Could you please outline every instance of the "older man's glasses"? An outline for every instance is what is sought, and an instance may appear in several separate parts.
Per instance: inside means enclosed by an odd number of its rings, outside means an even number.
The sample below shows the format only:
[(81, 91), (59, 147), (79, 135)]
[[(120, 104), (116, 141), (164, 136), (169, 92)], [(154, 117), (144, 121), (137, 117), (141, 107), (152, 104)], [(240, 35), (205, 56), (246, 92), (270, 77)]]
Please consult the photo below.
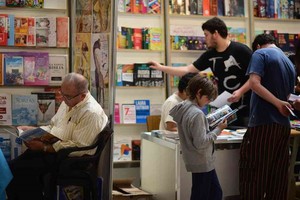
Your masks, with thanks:
[(61, 97), (63, 97), (69, 101), (73, 99), (82, 94), (83, 93), (78, 93), (77, 95), (73, 96), (65, 95), (62, 91), (58, 92), (61, 93), (59, 94), (63, 96)]

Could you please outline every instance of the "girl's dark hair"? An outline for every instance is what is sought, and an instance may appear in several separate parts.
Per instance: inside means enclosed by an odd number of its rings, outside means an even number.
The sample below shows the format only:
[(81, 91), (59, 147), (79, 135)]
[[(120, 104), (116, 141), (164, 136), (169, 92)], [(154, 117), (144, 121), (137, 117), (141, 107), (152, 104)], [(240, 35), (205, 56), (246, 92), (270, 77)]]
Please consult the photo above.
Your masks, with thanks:
[(261, 45), (270, 44), (276, 44), (276, 41), (274, 37), (270, 34), (262, 33), (264, 34), (260, 34), (256, 36), (252, 44), (252, 48), (253, 52), (257, 50), (258, 45), (263, 46)]
[(203, 31), (206, 30), (210, 32), (212, 34), (216, 32), (217, 31), (220, 35), (222, 38), (226, 39), (228, 35), (228, 30), (226, 25), (224, 21), (223, 21), (217, 17), (215, 17), (213, 18), (208, 20), (202, 25), (202, 29)]
[(197, 94), (200, 93), (200, 96), (207, 95), (210, 100), (215, 100), (218, 95), (217, 87), (211, 80), (206, 77), (202, 76), (199, 74), (197, 74), (190, 80), (187, 89), (187, 94), (189, 95), (189, 99), (192, 100), (196, 99)]

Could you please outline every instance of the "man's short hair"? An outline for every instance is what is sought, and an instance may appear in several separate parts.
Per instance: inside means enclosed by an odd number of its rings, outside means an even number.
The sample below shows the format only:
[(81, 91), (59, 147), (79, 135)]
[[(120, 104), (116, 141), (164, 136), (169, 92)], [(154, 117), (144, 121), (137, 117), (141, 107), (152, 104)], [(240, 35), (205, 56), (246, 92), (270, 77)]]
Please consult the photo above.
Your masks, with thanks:
[(217, 17), (214, 17), (208, 20), (204, 23), (203, 22), (202, 29), (203, 31), (206, 30), (210, 32), (212, 34), (216, 32), (217, 31), (220, 35), (222, 38), (226, 39), (228, 35), (228, 30), (226, 25), (224, 21)]
[(180, 92), (184, 92), (182, 91), (186, 90), (187, 87), (190, 80), (191, 79), (198, 73), (189, 73), (187, 74), (186, 74), (180, 78), (178, 86), (178, 91)]
[(276, 44), (276, 41), (274, 37), (270, 34), (262, 33), (264, 34), (260, 34), (256, 36), (252, 44), (252, 50), (255, 51), (257, 50), (258, 45), (263, 46), (261, 45), (270, 44)]

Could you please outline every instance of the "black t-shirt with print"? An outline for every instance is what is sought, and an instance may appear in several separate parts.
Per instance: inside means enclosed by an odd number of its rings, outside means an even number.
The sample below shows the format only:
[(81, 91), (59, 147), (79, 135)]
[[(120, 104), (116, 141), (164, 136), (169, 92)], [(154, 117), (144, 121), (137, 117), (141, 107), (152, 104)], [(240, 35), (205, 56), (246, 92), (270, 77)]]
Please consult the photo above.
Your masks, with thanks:
[[(218, 91), (220, 95), (225, 90), (231, 93), (240, 88), (249, 78), (246, 74), (249, 62), (251, 58), (252, 52), (250, 48), (243, 44), (236, 42), (232, 41), (229, 46), (226, 50), (222, 52), (218, 52), (214, 49), (211, 49), (202, 54), (193, 64), (200, 72), (208, 68), (211, 69), (216, 79), (218, 86)], [(246, 105), (247, 107), (238, 112), (238, 116), (244, 117), (248, 117), (251, 91), (248, 91), (240, 100), (240, 101), (231, 105), (232, 108), (236, 108), (242, 105)]]

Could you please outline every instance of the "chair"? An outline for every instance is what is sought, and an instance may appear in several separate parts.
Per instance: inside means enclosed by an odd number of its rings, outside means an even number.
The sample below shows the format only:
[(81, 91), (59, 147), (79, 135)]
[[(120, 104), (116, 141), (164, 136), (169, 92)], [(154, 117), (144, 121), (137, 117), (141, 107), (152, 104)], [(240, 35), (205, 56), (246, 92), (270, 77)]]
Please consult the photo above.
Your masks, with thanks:
[(149, 117), (148, 115), (146, 119), (147, 125), (147, 131), (149, 131), (149, 132), (153, 130), (159, 130), (159, 123), (160, 125), (161, 116), (159, 115), (149, 115)]
[[(113, 131), (108, 124), (99, 134), (95, 143), (89, 146), (83, 147), (74, 147), (63, 149), (58, 152), (58, 156), (57, 161), (58, 167), (56, 171), (50, 175), (50, 179), (53, 192), (56, 187), (56, 192), (58, 199), (59, 197), (60, 187), (63, 186), (75, 185), (76, 186), (83, 186), (83, 192), (84, 200), (96, 200), (103, 199), (98, 197), (99, 193), (98, 191), (99, 185), (99, 181), (97, 175), (98, 163), (102, 152), (110, 138), (113, 133)], [(69, 157), (68, 155), (73, 152), (78, 151), (82, 151), (94, 149), (95, 147), (96, 151), (94, 155), (85, 155), (78, 157)], [(48, 179), (49, 182), (49, 176)]]

